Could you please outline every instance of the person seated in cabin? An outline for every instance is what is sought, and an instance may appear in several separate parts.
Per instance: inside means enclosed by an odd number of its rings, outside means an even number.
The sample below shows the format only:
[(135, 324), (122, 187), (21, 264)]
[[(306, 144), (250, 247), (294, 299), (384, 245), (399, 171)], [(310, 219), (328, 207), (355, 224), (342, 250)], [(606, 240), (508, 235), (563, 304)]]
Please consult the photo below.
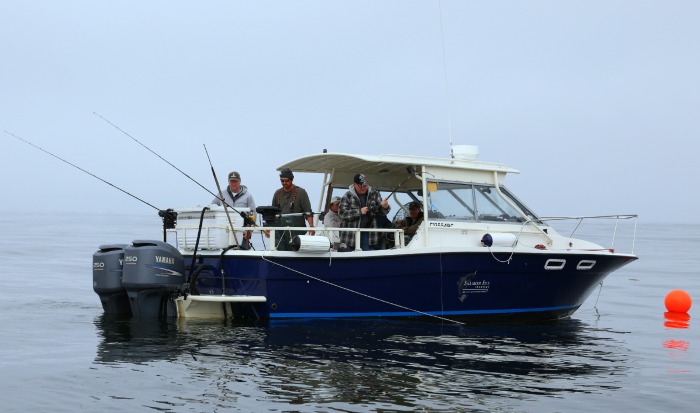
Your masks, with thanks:
[[(378, 191), (368, 186), (365, 176), (357, 173), (353, 178), (353, 183), (341, 200), (338, 214), (341, 220), (341, 228), (378, 228), (380, 219), (386, 216), (390, 209), (387, 199), (383, 199)], [(381, 234), (377, 232), (360, 232), (360, 248), (364, 251), (381, 248)], [(355, 231), (340, 231), (340, 246), (339, 251), (355, 251)]]
[[(294, 176), (290, 168), (285, 168), (280, 173), (280, 180), (282, 187), (277, 190), (273, 196), (272, 202), (271, 206), (279, 208), (282, 215), (281, 227), (305, 227), (304, 220), (308, 222), (309, 227), (313, 227), (313, 212), (308, 194), (304, 188), (297, 186), (293, 184)], [(305, 234), (305, 231), (289, 231), (277, 230), (275, 238), (275, 243), (277, 250), (284, 251), (292, 250), (291, 241), (295, 236)], [(315, 235), (315, 231), (311, 228), (308, 235)], [(295, 215), (285, 217), (284, 214), (293, 214)]]
[(417, 230), (422, 223), (424, 218), (420, 203), (416, 201), (413, 201), (408, 204), (409, 215), (403, 219), (394, 223), (395, 228), (404, 229), (405, 244), (408, 244), (415, 234)]
[[(335, 195), (331, 200), (328, 210), (323, 217), (322, 221), (325, 227), (330, 228), (339, 228), (341, 225), (341, 220), (338, 214), (341, 200), (341, 198)], [(333, 244), (333, 248), (337, 250), (339, 246), (339, 238), (338, 231), (328, 231), (328, 235), (330, 239)]]
[[(229, 207), (236, 208), (249, 208), (250, 212), (254, 212), (256, 207), (254, 199), (252, 195), (248, 190), (246, 186), (241, 185), (241, 177), (238, 171), (233, 171), (228, 174), (228, 185), (226, 189), (223, 193), (224, 200)], [(244, 238), (243, 243), (240, 247), (243, 249), (249, 249), (251, 233), (250, 231), (245, 231), (243, 235)], [(212, 204), (222, 206), (222, 201), (218, 196), (212, 200)]]

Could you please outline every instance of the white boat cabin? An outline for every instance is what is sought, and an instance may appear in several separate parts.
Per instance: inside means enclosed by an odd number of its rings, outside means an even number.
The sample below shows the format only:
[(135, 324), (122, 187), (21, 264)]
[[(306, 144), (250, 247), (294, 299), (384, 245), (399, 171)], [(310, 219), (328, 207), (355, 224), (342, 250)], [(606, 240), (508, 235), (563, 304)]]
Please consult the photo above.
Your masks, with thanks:
[[(333, 250), (333, 239), (339, 231), (352, 231), (356, 233), (355, 253), (381, 253), (381, 251), (360, 251), (359, 232), (382, 231), (391, 241), (388, 248), (393, 250), (405, 248), (453, 250), (482, 249), (486, 246), (511, 251), (515, 249), (536, 250), (578, 250), (605, 251), (602, 246), (586, 241), (562, 236), (515, 197), (502, 184), (507, 174), (520, 172), (501, 164), (477, 161), (478, 148), (471, 146), (453, 146), (452, 158), (442, 158), (396, 155), (365, 155), (330, 153), (321, 153), (302, 157), (279, 166), (278, 171), (288, 167), (295, 173), (316, 173), (322, 176), (321, 196), (315, 210), (316, 237), (322, 236), (328, 240), (303, 236), (303, 247), (296, 253), (313, 252), (328, 252)], [(408, 215), (408, 204), (414, 200), (422, 205), (423, 222), (414, 236), (405, 238), (402, 230), (392, 226), (380, 229), (326, 229), (318, 216), (328, 211), (332, 197), (345, 195), (357, 173), (364, 175), (370, 187), (381, 192), (383, 198), (389, 198), (391, 209), (387, 217), (393, 224)], [(198, 248), (202, 250), (221, 250), (236, 244), (242, 239), (242, 219), (232, 212), (230, 224), (222, 207), (210, 206), (210, 210), (205, 213), (200, 242)], [(170, 232), (169, 241), (183, 251), (192, 251), (195, 247), (199, 225), (201, 207), (179, 210), (177, 229)], [(262, 226), (253, 228), (255, 250), (275, 250), (273, 243), (264, 241), (263, 234), (283, 229)], [(284, 230), (307, 230), (308, 228), (288, 228)]]

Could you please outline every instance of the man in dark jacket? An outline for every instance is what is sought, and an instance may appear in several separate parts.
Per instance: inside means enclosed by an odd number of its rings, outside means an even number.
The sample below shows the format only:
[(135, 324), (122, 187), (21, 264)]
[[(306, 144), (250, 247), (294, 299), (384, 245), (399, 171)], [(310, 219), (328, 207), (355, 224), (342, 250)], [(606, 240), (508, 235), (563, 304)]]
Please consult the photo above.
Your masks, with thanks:
[(410, 241), (423, 221), (423, 213), (421, 209), (421, 203), (413, 201), (408, 204), (409, 214), (405, 219), (400, 220), (395, 223), (395, 227), (399, 228), (404, 230), (405, 240), (406, 245)]
[[(387, 199), (381, 199), (381, 194), (367, 185), (366, 178), (361, 174), (356, 174), (353, 179), (353, 185), (349, 186), (349, 191), (342, 197), (339, 210), (339, 215), (341, 219), (341, 228), (378, 228), (377, 217), (386, 216), (390, 209)], [(360, 232), (360, 246), (363, 251), (378, 248), (381, 234), (377, 232)], [(355, 239), (356, 233), (351, 231), (340, 231), (340, 251), (355, 251)]]

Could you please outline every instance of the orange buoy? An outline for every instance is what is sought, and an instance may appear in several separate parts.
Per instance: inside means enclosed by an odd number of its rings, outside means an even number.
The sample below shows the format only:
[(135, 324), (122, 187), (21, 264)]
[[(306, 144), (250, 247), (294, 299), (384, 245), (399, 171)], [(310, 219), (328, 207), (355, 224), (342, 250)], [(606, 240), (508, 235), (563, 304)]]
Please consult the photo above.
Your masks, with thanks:
[(692, 304), (692, 300), (689, 294), (683, 290), (678, 289), (670, 291), (667, 295), (664, 302), (666, 307), (669, 312), (682, 313), (687, 313), (690, 308)]

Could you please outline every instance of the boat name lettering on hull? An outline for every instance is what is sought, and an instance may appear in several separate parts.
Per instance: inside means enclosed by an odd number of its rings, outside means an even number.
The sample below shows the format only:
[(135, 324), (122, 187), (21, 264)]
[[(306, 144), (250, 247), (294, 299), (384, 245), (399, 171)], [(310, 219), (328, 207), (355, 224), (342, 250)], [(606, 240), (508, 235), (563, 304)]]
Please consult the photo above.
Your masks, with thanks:
[(466, 300), (469, 294), (480, 293), (488, 293), (490, 285), (490, 281), (484, 280), (473, 280), (476, 275), (476, 271), (461, 278), (458, 282), (458, 296), (460, 301), (463, 302)]
[(454, 224), (452, 223), (434, 222), (430, 222), (430, 226), (433, 227), (444, 227), (449, 228), (454, 226)]

